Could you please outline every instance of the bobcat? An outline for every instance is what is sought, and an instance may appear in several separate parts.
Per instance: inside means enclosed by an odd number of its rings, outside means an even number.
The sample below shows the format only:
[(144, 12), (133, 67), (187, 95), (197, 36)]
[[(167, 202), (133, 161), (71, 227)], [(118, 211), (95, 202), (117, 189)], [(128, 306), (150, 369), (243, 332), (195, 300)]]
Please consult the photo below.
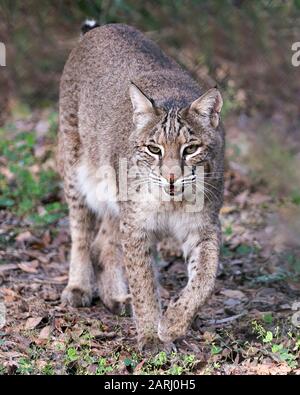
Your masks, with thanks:
[[(110, 310), (119, 312), (130, 300), (137, 331), (139, 347), (143, 350), (156, 350), (169, 347), (173, 341), (185, 334), (195, 314), (213, 289), (217, 269), (221, 234), (218, 216), (223, 197), (224, 132), (220, 120), (220, 113), (223, 102), (219, 89), (212, 88), (205, 92), (177, 63), (161, 51), (157, 45), (133, 27), (120, 24), (110, 24), (92, 29), (85, 34), (71, 53), (63, 71), (60, 88), (59, 165), (64, 181), (65, 194), (68, 203), (72, 244), (70, 262), (69, 282), (62, 294), (62, 301), (73, 306), (88, 306), (92, 302), (94, 281), (101, 299)], [(174, 237), (182, 248), (188, 269), (188, 282), (177, 297), (162, 312), (152, 262), (152, 252), (156, 242), (165, 235)], [(200, 190), (204, 200), (191, 202), (190, 195)], [(198, 168), (202, 169), (203, 178), (194, 173)], [(120, 184), (127, 186), (127, 194), (120, 190)], [(188, 198), (183, 193), (190, 187)], [(182, 174), (186, 166), (191, 172)], [(125, 173), (123, 161), (127, 166)]]

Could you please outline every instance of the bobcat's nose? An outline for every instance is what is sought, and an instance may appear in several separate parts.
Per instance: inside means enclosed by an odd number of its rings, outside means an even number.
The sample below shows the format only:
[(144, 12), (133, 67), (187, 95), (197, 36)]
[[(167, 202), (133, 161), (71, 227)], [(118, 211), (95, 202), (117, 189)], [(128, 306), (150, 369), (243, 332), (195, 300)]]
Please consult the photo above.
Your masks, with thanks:
[(175, 180), (175, 174), (174, 173), (170, 173), (169, 178), (169, 182), (170, 184), (174, 184)]

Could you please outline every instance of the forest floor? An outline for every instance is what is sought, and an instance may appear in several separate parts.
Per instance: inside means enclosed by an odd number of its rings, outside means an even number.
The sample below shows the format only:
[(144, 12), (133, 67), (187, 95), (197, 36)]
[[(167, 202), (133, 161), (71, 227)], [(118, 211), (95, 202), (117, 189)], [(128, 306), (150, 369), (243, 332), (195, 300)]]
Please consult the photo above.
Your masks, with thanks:
[[(245, 134), (236, 133), (236, 120), (227, 122), (230, 141), (227, 147), (227, 160), (225, 202), (221, 215), (224, 239), (218, 276), (213, 294), (201, 309), (185, 339), (176, 342), (177, 352), (167, 356), (164, 352), (148, 358), (140, 354), (136, 347), (134, 324), (130, 317), (118, 317), (111, 314), (97, 299), (91, 308), (77, 308), (65, 307), (60, 304), (60, 294), (67, 282), (70, 241), (66, 207), (63, 201), (60, 182), (55, 173), (55, 162), (53, 158), (57, 113), (48, 109), (28, 114), (21, 107), (4, 128), (0, 129), (0, 358), (0, 374), (219, 374), (300, 374), (300, 262), (297, 249), (285, 247), (285, 242), (282, 238), (282, 222), (278, 216), (286, 204), (263, 188), (258, 187), (238, 159)], [(166, 300), (186, 283), (185, 264), (175, 251), (161, 251), (165, 259), (157, 261), (162, 289), (162, 296)], [(289, 205), (299, 206), (300, 198), (294, 195)], [(5, 326), (1, 325), (1, 311), (6, 318)]]

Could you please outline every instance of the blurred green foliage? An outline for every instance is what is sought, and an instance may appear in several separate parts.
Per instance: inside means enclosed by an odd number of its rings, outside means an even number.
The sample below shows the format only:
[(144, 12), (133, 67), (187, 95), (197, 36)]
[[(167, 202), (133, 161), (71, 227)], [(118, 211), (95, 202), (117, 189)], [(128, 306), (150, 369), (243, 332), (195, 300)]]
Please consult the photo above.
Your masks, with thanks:
[(11, 212), (26, 218), (35, 225), (44, 225), (53, 223), (66, 214), (66, 206), (61, 203), (58, 194), (59, 190), (58, 177), (54, 170), (50, 167), (46, 166), (46, 158), (51, 154), (46, 152), (43, 158), (38, 159), (35, 154), (35, 148), (37, 145), (37, 137), (35, 131), (17, 132), (12, 124), (8, 134), (9, 125), (4, 129), (0, 129), (0, 158), (4, 163), (7, 170), (5, 173), (0, 173), (0, 208), (9, 208)]

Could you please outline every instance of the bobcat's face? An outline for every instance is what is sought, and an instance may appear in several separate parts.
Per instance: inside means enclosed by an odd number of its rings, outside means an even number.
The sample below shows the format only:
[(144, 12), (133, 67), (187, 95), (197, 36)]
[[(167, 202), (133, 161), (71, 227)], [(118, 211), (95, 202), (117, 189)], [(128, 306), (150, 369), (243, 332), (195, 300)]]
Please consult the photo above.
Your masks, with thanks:
[[(218, 155), (222, 149), (223, 141), (220, 133), (217, 129), (222, 102), (221, 95), (217, 89), (212, 89), (195, 101), (187, 108), (166, 110), (155, 107), (152, 103), (136, 86), (132, 84), (130, 93), (134, 109), (135, 140), (134, 153), (135, 162), (141, 173), (142, 185), (149, 184), (160, 188), (169, 197), (180, 197), (187, 188), (201, 189), (210, 179), (223, 177), (217, 166), (218, 162)], [(214, 196), (214, 190), (207, 193), (209, 199)]]

